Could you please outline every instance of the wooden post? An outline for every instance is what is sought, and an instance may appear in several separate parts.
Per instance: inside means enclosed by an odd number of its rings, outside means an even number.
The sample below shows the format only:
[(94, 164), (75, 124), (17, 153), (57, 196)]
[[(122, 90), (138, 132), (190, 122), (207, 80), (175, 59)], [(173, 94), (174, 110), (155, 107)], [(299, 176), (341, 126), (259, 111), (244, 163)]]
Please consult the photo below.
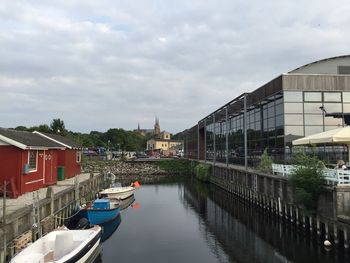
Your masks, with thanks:
[(4, 181), (3, 190), (3, 261), (1, 262), (6, 262), (7, 247), (6, 232), (6, 187), (7, 183), (8, 182)]

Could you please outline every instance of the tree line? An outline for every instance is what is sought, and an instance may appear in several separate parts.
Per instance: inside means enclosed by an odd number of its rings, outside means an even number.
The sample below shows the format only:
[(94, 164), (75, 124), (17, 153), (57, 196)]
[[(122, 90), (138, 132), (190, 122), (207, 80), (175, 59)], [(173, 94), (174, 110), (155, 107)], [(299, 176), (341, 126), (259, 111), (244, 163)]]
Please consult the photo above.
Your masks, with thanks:
[(128, 131), (120, 128), (112, 128), (106, 131), (107, 132), (92, 131), (89, 133), (83, 133), (70, 131), (65, 128), (64, 121), (58, 118), (51, 121), (50, 125), (44, 124), (39, 125), (30, 127), (20, 126), (16, 127), (15, 130), (27, 131), (31, 132), (35, 130), (41, 132), (56, 134), (67, 137), (87, 148), (96, 148), (103, 147), (107, 149), (125, 151), (144, 151), (146, 148), (146, 144), (147, 140), (151, 138), (152, 134), (141, 135), (140, 133), (132, 131)]

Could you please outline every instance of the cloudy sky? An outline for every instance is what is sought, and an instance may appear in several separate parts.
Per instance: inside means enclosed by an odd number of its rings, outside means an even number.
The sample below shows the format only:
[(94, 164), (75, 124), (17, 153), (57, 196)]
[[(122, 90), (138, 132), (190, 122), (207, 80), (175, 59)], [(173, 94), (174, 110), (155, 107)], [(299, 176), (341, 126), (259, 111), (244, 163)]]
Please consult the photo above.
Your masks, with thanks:
[(105, 131), (109, 128), (135, 129), (139, 121), (142, 128), (152, 128), (155, 116), (159, 116), (161, 128), (176, 133), (192, 126), (200, 119), (242, 93), (252, 91), (282, 73), (316, 60), (350, 53), (350, 1), (340, 0), (335, 2), (319, 0), (272, 0), (268, 1), (250, 0), (207, 1), (203, 0), (152, 1), (86, 0), (38, 1), (2, 0), (0, 6), (0, 127), (30, 126), (48, 123), (55, 118), (62, 118), (68, 130), (87, 132), (94, 130)]

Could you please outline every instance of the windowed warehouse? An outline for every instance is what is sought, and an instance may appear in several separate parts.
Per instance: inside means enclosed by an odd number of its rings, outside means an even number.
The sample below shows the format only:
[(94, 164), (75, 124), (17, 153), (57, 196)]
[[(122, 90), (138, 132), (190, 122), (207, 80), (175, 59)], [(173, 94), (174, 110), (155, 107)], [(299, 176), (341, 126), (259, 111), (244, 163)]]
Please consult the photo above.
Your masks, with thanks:
[[(311, 63), (285, 74), (279, 76), (251, 93), (244, 93), (199, 121), (197, 125), (183, 132), (184, 137), (188, 142), (185, 146), (185, 156), (192, 158), (224, 163), (255, 166), (259, 162), (259, 158), (265, 149), (274, 160), (280, 162), (288, 162), (293, 151), (292, 146), (292, 141), (302, 137), (344, 126), (343, 119), (326, 116), (321, 108), (329, 112), (350, 113), (350, 76), (347, 70), (350, 66), (350, 56), (341, 56), (318, 61)], [(347, 159), (346, 147), (340, 146), (321, 145), (314, 149), (321, 158), (333, 162), (337, 159)]]

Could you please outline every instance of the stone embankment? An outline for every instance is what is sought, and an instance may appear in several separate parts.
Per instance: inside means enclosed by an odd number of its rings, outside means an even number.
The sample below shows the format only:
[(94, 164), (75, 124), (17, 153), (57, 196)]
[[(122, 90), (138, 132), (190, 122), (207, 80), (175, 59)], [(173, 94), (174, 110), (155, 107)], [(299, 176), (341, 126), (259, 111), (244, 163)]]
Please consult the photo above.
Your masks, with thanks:
[(162, 169), (155, 163), (143, 162), (133, 162), (111, 161), (99, 161), (95, 162), (88, 162), (83, 165), (83, 172), (88, 173), (102, 173), (100, 174), (111, 173), (116, 176), (116, 181), (129, 181), (140, 180), (141, 182), (145, 182), (156, 181), (161, 178), (176, 174)]

